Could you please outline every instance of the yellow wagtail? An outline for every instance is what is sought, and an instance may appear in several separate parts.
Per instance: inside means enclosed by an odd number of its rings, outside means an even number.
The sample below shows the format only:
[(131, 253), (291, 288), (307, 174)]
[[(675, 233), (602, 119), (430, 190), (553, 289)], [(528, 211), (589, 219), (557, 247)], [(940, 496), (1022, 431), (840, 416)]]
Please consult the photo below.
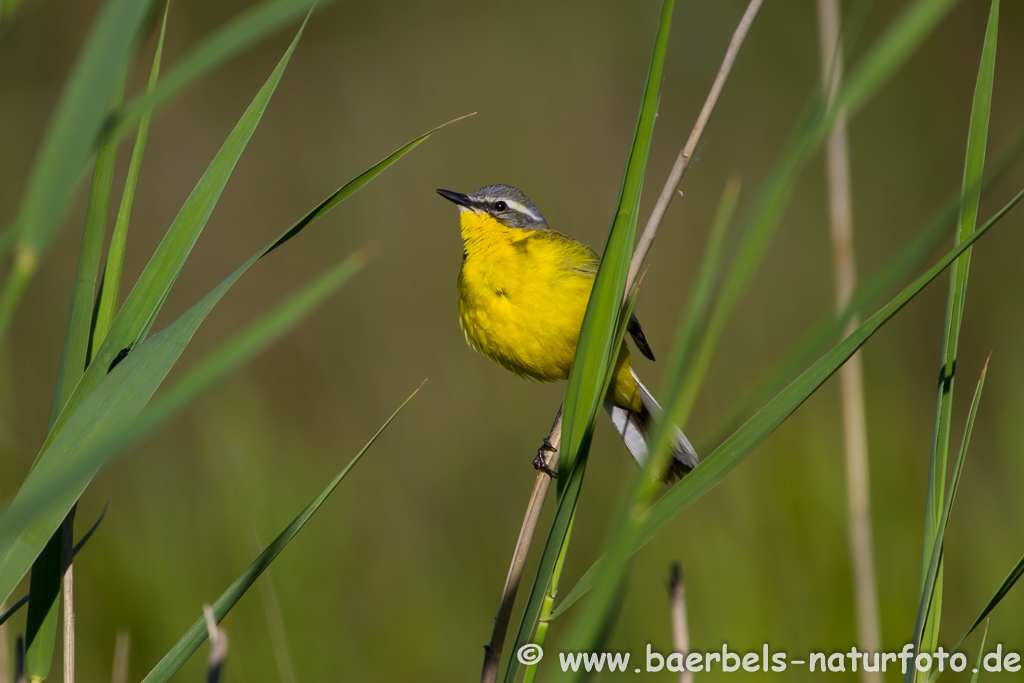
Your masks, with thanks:
[[(519, 189), (501, 184), (486, 186), (469, 195), (441, 189), (436, 192), (458, 206), (464, 247), (463, 262), (458, 280), (460, 322), (470, 346), (520, 376), (547, 382), (568, 378), (582, 322), (600, 259), (590, 247), (549, 228), (539, 210)], [(630, 351), (623, 342), (604, 406), (634, 459), (642, 466), (647, 459), (647, 429), (652, 416), (660, 415), (660, 407), (631, 369)], [(677, 429), (668, 477), (682, 476), (696, 466), (699, 458), (683, 433)], [(627, 328), (642, 354), (653, 361), (653, 355), (635, 315)]]

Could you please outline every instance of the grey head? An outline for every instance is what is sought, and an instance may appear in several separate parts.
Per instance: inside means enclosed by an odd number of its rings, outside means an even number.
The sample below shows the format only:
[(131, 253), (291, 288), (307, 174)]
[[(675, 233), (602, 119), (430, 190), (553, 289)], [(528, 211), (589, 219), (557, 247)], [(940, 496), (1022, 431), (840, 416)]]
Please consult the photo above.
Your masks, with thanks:
[(488, 214), (507, 227), (535, 230), (548, 228), (546, 222), (539, 210), (521, 190), (508, 185), (497, 184), (484, 187), (468, 195), (438, 188), (437, 193), (456, 204), (462, 209)]

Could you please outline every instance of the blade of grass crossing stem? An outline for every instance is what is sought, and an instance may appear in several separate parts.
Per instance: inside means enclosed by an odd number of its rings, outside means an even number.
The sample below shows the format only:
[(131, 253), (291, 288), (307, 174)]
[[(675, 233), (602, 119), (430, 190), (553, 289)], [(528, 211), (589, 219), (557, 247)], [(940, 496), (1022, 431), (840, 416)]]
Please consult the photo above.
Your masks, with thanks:
[[(943, 554), (944, 536), (950, 512), (954, 503), (982, 392), (988, 367), (988, 360), (986, 360), (973, 397), (969, 414), (946, 501), (942, 510), (937, 528), (937, 538), (928, 565), (920, 598), (918, 613), (916, 619), (913, 638), (914, 652), (931, 652), (935, 650), (922, 650), (926, 633), (926, 619), (932, 614), (935, 601), (941, 599), (939, 579), (943, 564)], [(908, 682), (922, 679), (921, 673), (914, 667), (907, 670), (904, 680)]]
[[(729, 415), (706, 441), (711, 444), (718, 444), (731, 434), (759, 408), (826, 350), (826, 344), (834, 343), (852, 317), (905, 279), (912, 269), (921, 265), (928, 254), (942, 239), (959, 214), (961, 192), (957, 191), (906, 246), (884, 266), (858, 287), (845, 310), (837, 316), (831, 311), (825, 313), (792, 350), (748, 396), (739, 402)], [(999, 151), (995, 160), (987, 166), (982, 183), (982, 192), (1003, 177), (1024, 153), (1024, 128)]]
[(45, 453), (70, 416), (106, 376), (109, 366), (119, 352), (144, 338), (150, 329), (193, 246), (201, 233), (239, 159), (264, 112), (305, 27), (304, 23), (272, 73), (244, 113), (184, 204), (145, 268), (114, 321), (108, 333), (94, 354), (94, 362), (90, 364), (46, 438), (37, 460)]
[[(93, 328), (92, 350), (97, 350), (109, 330), (115, 315), (119, 293), (128, 230), (153, 108), (149, 108), (142, 115), (136, 137), (129, 167), (103, 273), (103, 281), (96, 307), (96, 313)], [(156, 50), (154, 56), (146, 93), (151, 93), (156, 86), (159, 74), (170, 4), (168, 0), (165, 9)]]
[[(545, 596), (537, 626), (534, 641), (536, 645), (543, 647), (546, 638), (546, 634), (551, 622), (551, 614), (562, 570), (567, 552), (574, 519), (574, 514), (570, 520), (568, 531), (555, 563), (549, 589)], [(533, 683), (537, 674), (539, 661), (528, 664), (524, 678), (524, 683)]]
[[(951, 414), (958, 340), (965, 301), (971, 253), (969, 249), (951, 266), (942, 348), (941, 362), (926, 508), (922, 563), (922, 573), (927, 574), (934, 547), (942, 542), (937, 529), (941, 516), (947, 465)], [(960, 214), (955, 235), (955, 244), (959, 244), (974, 231), (977, 220), (981, 180), (983, 173), (995, 67), (999, 6), (998, 0), (993, 0), (991, 7), (972, 106), (963, 178)], [(935, 593), (920, 644), (931, 653), (937, 645), (941, 616), (943, 574), (940, 566), (936, 580)]]
[[(108, 374), (107, 367), (94, 362), (89, 371), (100, 369), (97, 385), (82, 401), (75, 411), (66, 411), (65, 428), (55, 433), (44, 453), (0, 521), (0, 601), (8, 596), (41, 549), (46, 535), (53, 531), (104, 462), (134, 439), (140, 438), (161, 422), (155, 417), (147, 417), (149, 410), (132, 425), (132, 419), (138, 414), (198, 325), (219, 299), (254, 262), (298, 233), (429, 137), (435, 131), (430, 131), (404, 146), (342, 187), (258, 252), (170, 326), (132, 351), (117, 367), (118, 372)], [(132, 396), (125, 396), (128, 368), (143, 363), (136, 357), (144, 348), (149, 356), (158, 356), (154, 343), (159, 345), (159, 357), (152, 359), (131, 384)], [(179, 410), (184, 406), (167, 401), (188, 401), (198, 394), (199, 389), (176, 393), (166, 392), (159, 404)], [(190, 373), (191, 384), (183, 385), (181, 380), (175, 387), (202, 384)], [(88, 439), (96, 446), (93, 450), (86, 448)], [(44, 471), (37, 475), (35, 470), (45, 466)], [(69, 480), (60, 485), (62, 474)]]
[[(97, 155), (90, 192), (79, 262), (74, 282), (62, 355), (51, 408), (50, 425), (54, 422), (64, 403), (81, 377), (86, 364), (92, 303), (105, 233), (106, 221), (116, 155), (116, 144), (102, 146)], [(39, 558), (33, 563), (30, 584), (28, 615), (26, 619), (25, 661), (26, 673), (31, 680), (43, 680), (48, 676), (52, 662), (58, 618), (62, 573), (62, 537), (59, 528), (47, 544)], [(125, 70), (123, 68), (109, 107), (120, 107), (124, 89)]]
[[(550, 623), (554, 618), (553, 613), (554, 603), (557, 596), (561, 573), (567, 553), (575, 516), (575, 509), (570, 516), (567, 530), (556, 558), (550, 581), (542, 603), (534, 637), (534, 643), (539, 646), (543, 646)], [(613, 348), (620, 348), (624, 340), (628, 325), (639, 291), (639, 279), (631, 289), (622, 308), (614, 341)], [(538, 668), (536, 662), (528, 666), (524, 679), (524, 683), (532, 683), (537, 675)]]
[[(849, 335), (815, 362), (709, 456), (694, 470), (656, 502), (646, 513), (642, 530), (630, 545), (629, 552), (634, 553), (655, 536), (671, 521), (718, 483), (822, 385), (861, 346), (968, 248), (984, 235), (1024, 198), (1024, 189), (986, 223), (949, 252)], [(555, 610), (556, 617), (593, 587), (604, 570), (605, 558), (590, 567)]]
[[(359, 452), (313, 501), (307, 506), (221, 595), (212, 606), (218, 624), (262, 573), (316, 512), (375, 441), (419, 390), (419, 388), (402, 403)], [(169, 679), (206, 640), (207, 632), (204, 620), (201, 616), (145, 678), (142, 683), (160, 683)]]
[(24, 290), (50, 245), (92, 150), (98, 133), (107, 114), (110, 101), (135, 43), (151, 0), (108, 0), (100, 10), (80, 51), (30, 172), (21, 209), (15, 222), (16, 242), (13, 264), (0, 297), (0, 339), (4, 335)]
[[(516, 652), (527, 643), (540, 615), (545, 595), (580, 494), (595, 414), (607, 389), (610, 374), (609, 366), (619, 351), (614, 342), (622, 328), (620, 316), (631, 251), (634, 240), (640, 192), (653, 132), (668, 36), (674, 2), (666, 0), (663, 4), (641, 105), (613, 221), (584, 318), (563, 402), (562, 455), (559, 459), (559, 493), (556, 511), (511, 651)], [(512, 683), (518, 674), (519, 663), (517, 657), (510, 657), (505, 682)]]
[(688, 373), (679, 413), (685, 421), (692, 409), (720, 338), (731, 315), (754, 274), (769, 244), (800, 170), (826, 138), (839, 112), (844, 112), (850, 120), (863, 105), (902, 64), (957, 0), (919, 0), (907, 7), (851, 73), (836, 96), (832, 107), (826, 110), (820, 92), (816, 91), (804, 118), (746, 216), (741, 231), (745, 237), (723, 283), (722, 290), (698, 349), (696, 359)]
[[(650, 456), (642, 472), (634, 475), (632, 496), (621, 504), (610, 534), (610, 557), (623, 556), (618, 564), (619, 571), (604, 573), (601, 588), (588, 605), (588, 616), (578, 623), (572, 642), (577, 644), (584, 643), (595, 651), (600, 648), (600, 642), (608, 631), (609, 622), (619, 601), (621, 583), (627, 569), (626, 557), (621, 549), (623, 539), (638, 522), (638, 511), (643, 509), (659, 488), (660, 480), (659, 473), (664, 472), (670, 452), (670, 436), (674, 431), (673, 425), (678, 424), (672, 416), (677, 410), (675, 405), (665, 404), (665, 417), (655, 424), (651, 436)], [(721, 247), (738, 200), (739, 180), (732, 177), (727, 183), (713, 224), (700, 274), (692, 296), (688, 313), (681, 320), (668, 366), (667, 395), (676, 397), (675, 403), (679, 402), (680, 387), (698, 331), (704, 319), (721, 260)], [(555, 618), (548, 606), (548, 620)]]
[[(134, 99), (127, 104), (121, 113), (108, 119), (103, 131), (103, 139), (120, 140), (147, 111), (152, 111), (162, 106), (205, 75), (285, 24), (306, 14), (317, 4), (316, 0), (267, 0), (244, 11), (214, 31), (193, 48), (170, 69), (157, 87)], [(330, 4), (331, 0), (320, 0), (319, 6)]]
[[(739, 190), (738, 181), (730, 181), (726, 188), (709, 240), (708, 259), (702, 270), (689, 314), (681, 320), (679, 333), (671, 355), (667, 380), (667, 394), (670, 398), (664, 407), (664, 418), (657, 421), (652, 432), (649, 458), (642, 471), (635, 473), (631, 484), (632, 493), (621, 502), (613, 520), (605, 557), (604, 568), (594, 594), (586, 607), (585, 615), (577, 622), (570, 642), (572, 651), (598, 651), (602, 646), (621, 598), (621, 590), (629, 568), (630, 540), (639, 532), (643, 510), (650, 504), (660, 487), (660, 473), (665, 471), (671, 452), (671, 438), (682, 397), (682, 388), (688, 356), (699, 325), (704, 316), (719, 258), (720, 246), (736, 205)], [(587, 673), (573, 672), (569, 678), (576, 679)]]

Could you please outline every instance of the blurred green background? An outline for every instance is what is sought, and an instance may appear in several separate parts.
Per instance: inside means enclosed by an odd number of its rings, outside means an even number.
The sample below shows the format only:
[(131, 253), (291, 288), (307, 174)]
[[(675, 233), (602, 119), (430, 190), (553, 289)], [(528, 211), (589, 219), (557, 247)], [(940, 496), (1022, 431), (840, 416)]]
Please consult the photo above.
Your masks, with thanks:
[[(161, 328), (332, 190), (409, 139), (442, 122), (475, 110), (478, 115), (447, 128), (242, 279), (200, 330), (179, 369), (341, 256), (370, 243), (377, 254), (367, 269), (300, 328), (95, 480), (78, 509), (80, 530), (109, 505), (106, 521), (75, 563), (79, 680), (109, 680), (116, 631), (130, 630), (132, 679), (143, 676), (197, 616), (326, 483), (424, 377), (430, 380), (340, 489), (224, 622), (231, 644), (225, 680), (475, 680), (534, 474), (530, 462), (550, 424), (564, 387), (521, 381), (468, 348), (458, 327), (455, 282), (461, 258), (456, 213), (433, 189), (471, 191), (492, 182), (518, 185), (539, 205), (552, 227), (601, 248), (614, 207), (659, 12), (657, 2), (337, 2), (314, 15), (279, 89), (156, 325)], [(837, 385), (831, 381), (718, 487), (681, 516), (638, 556), (609, 650), (671, 650), (666, 585), (669, 562), (679, 559), (686, 575), (692, 648), (804, 652), (849, 650), (854, 641)], [(953, 440), (958, 445), (972, 388), (988, 352), (994, 354), (947, 542), (943, 645), (953, 645), (1024, 549), (1023, 432), (1024, 238), (1019, 208), (975, 248), (959, 355)], [(769, 171), (819, 80), (815, 4), (804, 2), (765, 3), (654, 248), (637, 310), (656, 353), (666, 359), (727, 176), (742, 176), (741, 212)], [(855, 241), (861, 277), (877, 271), (960, 185), (969, 111), (989, 3), (963, 1), (851, 125)], [(917, 608), (924, 503), (946, 282), (944, 275), (867, 344), (864, 354), (875, 542), (885, 650), (898, 650), (909, 640)], [(730, 410), (833, 303), (823, 161), (818, 155), (804, 172), (765, 260), (724, 337), (687, 432), (701, 451)], [(124, 275), (132, 283), (193, 185), (294, 34), (291, 27), (223, 67), (155, 117), (142, 171)], [(84, 216), (85, 192), (80, 191), (54, 249), (30, 288), (0, 353), (0, 497), (13, 496), (45, 434)], [(0, 27), (0, 226), (16, 215), (29, 166), (98, 2), (28, 1), (19, 23)], [(744, 3), (730, 0), (677, 5), (642, 216), (646, 215), (705, 97)], [(567, 590), (596, 557), (632, 461), (602, 417), (563, 581)], [(1009, 1), (1002, 9), (989, 156), (1017, 132), (1024, 107), (1024, 5)], [(168, 65), (247, 3), (174, 0), (163, 62)], [(1015, 592), (995, 612), (989, 638), (1007, 650), (1024, 651), (1024, 595)], [(876, 0), (848, 53), (854, 64), (903, 4)], [(1024, 184), (1019, 167), (982, 198), (984, 219)], [(129, 93), (143, 89), (156, 36), (148, 35), (129, 77)], [(637, 370), (656, 394), (664, 363), (639, 362)], [(182, 681), (203, 675), (205, 646), (179, 676)], [(130, 157), (130, 141), (120, 151), (115, 197)], [(276, 655), (271, 633), (278, 609), (284, 634)], [(549, 635), (550, 653), (568, 630), (560, 620)], [(791, 668), (785, 680), (818, 678)], [(12, 619), (6, 648), (25, 618)]]

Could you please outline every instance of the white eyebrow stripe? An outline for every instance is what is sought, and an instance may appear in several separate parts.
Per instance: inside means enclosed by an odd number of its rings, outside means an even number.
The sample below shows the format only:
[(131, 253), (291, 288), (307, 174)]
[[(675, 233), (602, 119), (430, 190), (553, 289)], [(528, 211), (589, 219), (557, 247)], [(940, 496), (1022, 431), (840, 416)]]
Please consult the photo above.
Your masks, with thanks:
[(514, 210), (530, 217), (535, 221), (539, 222), (543, 222), (543, 219), (537, 214), (519, 202), (509, 199), (504, 199), (508, 206)]

